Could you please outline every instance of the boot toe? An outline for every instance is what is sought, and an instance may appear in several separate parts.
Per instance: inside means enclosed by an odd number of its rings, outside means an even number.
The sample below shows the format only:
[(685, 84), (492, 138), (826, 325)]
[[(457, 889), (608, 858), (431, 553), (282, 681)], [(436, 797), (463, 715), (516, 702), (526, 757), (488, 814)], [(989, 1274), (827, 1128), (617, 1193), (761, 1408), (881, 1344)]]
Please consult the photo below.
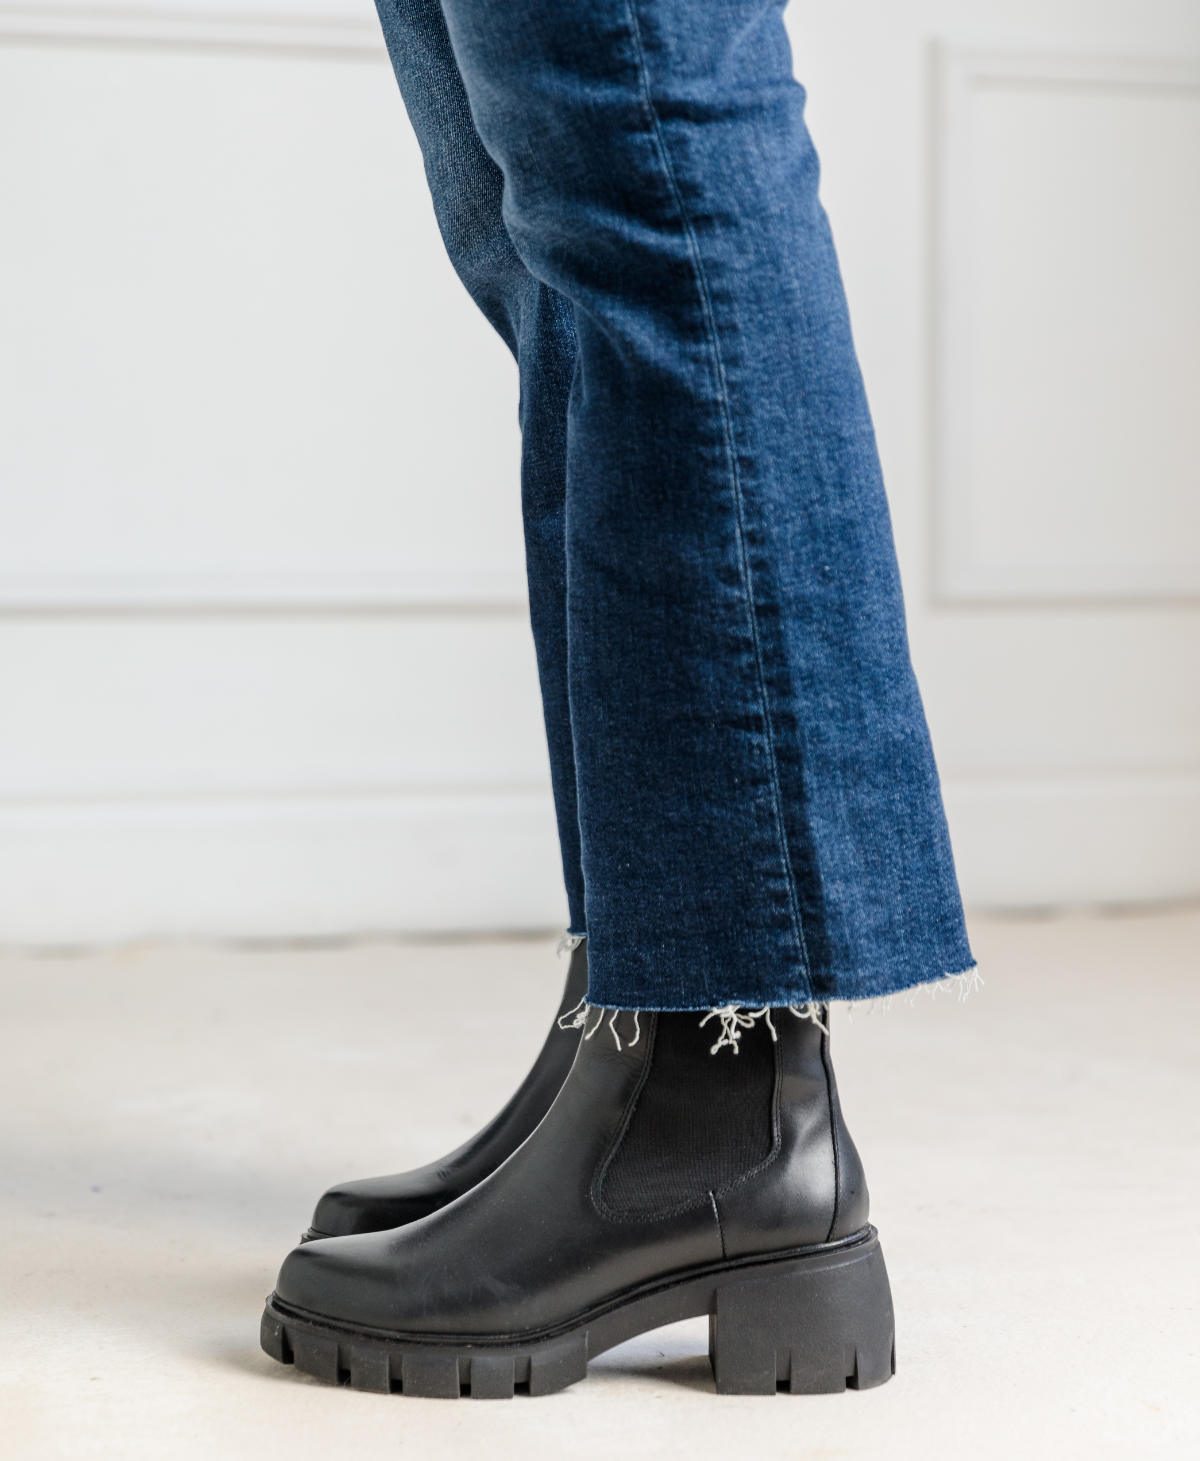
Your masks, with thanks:
[(396, 1319), (396, 1276), (374, 1244), (374, 1233), (322, 1239), (303, 1243), (290, 1252), (281, 1267), (275, 1288), (275, 1297), (292, 1308), (339, 1323), (386, 1327)]
[(417, 1172), (343, 1182), (329, 1189), (317, 1202), (311, 1225), (313, 1237), (339, 1237), (381, 1231), (407, 1224), (427, 1215), (441, 1206), (454, 1195), (426, 1177), (425, 1169)]

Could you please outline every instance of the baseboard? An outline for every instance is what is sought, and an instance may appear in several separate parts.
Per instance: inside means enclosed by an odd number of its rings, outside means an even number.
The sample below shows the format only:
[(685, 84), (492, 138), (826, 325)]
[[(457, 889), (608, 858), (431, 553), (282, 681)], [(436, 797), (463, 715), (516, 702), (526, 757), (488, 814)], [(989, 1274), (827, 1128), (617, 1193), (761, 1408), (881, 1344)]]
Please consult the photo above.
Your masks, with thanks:
[(67, 944), (154, 938), (321, 937), (367, 932), (410, 932), (563, 926), (565, 906), (552, 803), (547, 790), (501, 792), (136, 801), (0, 806), (0, 943), (24, 945)]

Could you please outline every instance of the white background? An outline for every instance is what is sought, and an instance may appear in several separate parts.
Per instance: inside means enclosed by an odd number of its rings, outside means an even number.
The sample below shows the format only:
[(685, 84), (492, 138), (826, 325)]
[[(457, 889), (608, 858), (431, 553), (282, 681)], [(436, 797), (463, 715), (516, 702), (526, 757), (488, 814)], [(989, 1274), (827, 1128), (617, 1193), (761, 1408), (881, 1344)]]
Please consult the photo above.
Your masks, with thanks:
[[(252, 7), (0, 7), (0, 942), (49, 944), (159, 935), (262, 935), (545, 926), (565, 917), (522, 577), (514, 367), (445, 262), (414, 143), (368, 2), (256, 0)], [(967, 898), (976, 907), (1185, 898), (1200, 893), (1200, 439), (1200, 13), (1191, 0), (794, 0), (789, 18), (884, 456), (914, 640)]]

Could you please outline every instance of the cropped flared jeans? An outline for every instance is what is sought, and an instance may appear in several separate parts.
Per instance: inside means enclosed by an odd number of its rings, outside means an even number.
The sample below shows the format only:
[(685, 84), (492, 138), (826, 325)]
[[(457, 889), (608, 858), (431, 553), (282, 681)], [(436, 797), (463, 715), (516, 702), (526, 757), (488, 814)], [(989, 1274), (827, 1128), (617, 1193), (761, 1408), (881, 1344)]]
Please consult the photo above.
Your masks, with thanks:
[(801, 1005), (884, 994), (972, 968), (935, 764), (910, 657), (890, 521), (869, 414), (780, 3), (775, 0), (376, 0), (389, 52), (422, 151), (439, 227), (457, 274), (518, 362), (526, 571), (572, 935), (587, 935), (591, 1006), (670, 1010)]

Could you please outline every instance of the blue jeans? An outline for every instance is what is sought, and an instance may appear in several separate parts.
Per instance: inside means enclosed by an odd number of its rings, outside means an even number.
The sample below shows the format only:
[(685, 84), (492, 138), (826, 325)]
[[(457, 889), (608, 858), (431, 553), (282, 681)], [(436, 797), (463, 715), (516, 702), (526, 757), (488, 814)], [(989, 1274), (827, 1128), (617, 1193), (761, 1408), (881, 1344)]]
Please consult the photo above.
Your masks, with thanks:
[(386, 42), (422, 151), (440, 230), (460, 279), (513, 352), (519, 369), (523, 499), (529, 592), (572, 932), (588, 936), (591, 1005), (670, 1010), (776, 1006), (881, 995), (972, 967), (936, 770), (910, 658), (889, 515), (834, 248), (818, 195), (818, 171), (778, 0), (377, 0)]

